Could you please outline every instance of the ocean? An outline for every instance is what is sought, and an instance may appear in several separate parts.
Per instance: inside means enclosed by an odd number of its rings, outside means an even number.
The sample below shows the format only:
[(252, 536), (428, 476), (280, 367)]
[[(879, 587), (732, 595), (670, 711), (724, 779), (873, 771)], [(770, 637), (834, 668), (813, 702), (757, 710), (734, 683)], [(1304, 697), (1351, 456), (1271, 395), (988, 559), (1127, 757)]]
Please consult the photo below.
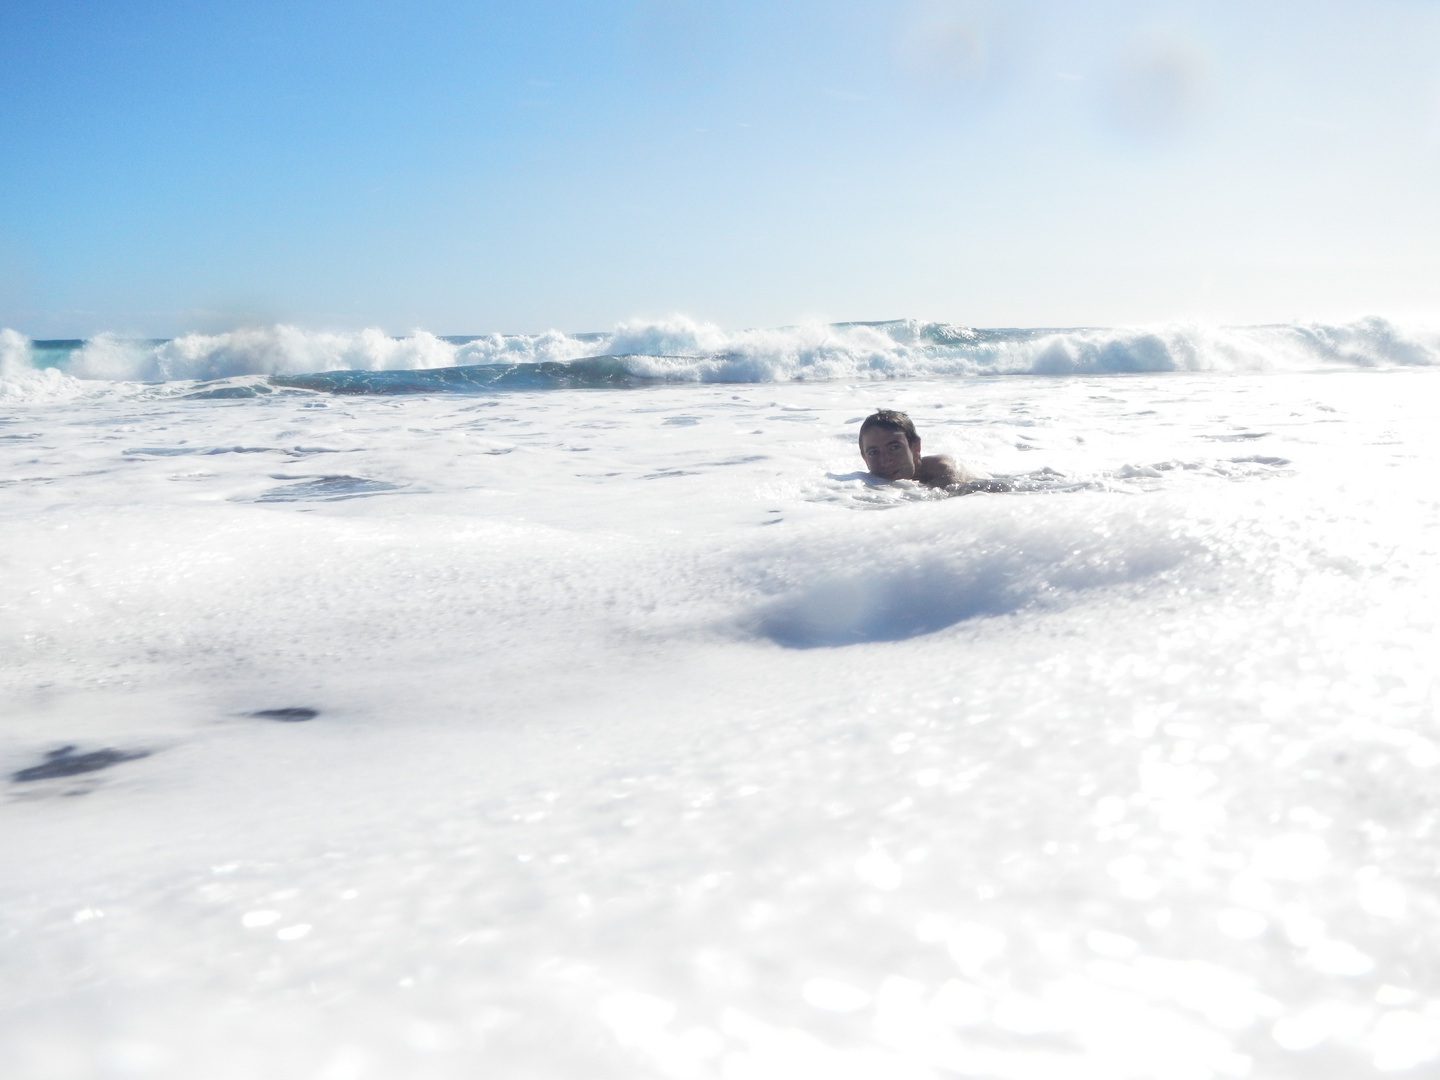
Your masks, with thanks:
[[(164, 340), (35, 341), (0, 331), (0, 701), (0, 1075), (18, 1080), (515, 1078), (1160, 1080), (1428, 1076), (1440, 1067), (1440, 649), (1440, 332), (1373, 319), (1338, 325), (983, 330), (911, 320), (730, 331), (681, 317), (595, 333), (448, 337), (263, 328)], [(908, 411), (931, 453), (947, 453), (1005, 480), (1011, 490), (958, 495), (866, 477), (855, 444), (860, 419), (880, 407)]]

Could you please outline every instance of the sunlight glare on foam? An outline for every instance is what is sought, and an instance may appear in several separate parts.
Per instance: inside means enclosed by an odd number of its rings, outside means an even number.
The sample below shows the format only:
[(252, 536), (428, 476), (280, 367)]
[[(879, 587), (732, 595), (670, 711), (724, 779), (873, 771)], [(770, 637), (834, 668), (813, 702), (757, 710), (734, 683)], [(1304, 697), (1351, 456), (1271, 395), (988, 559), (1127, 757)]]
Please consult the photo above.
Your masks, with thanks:
[[(837, 430), (878, 392), (822, 386), (768, 388), (743, 425), (727, 388), (486, 401), (281, 399), (257, 408), (190, 403), (23, 414), (58, 449), (39, 470), (18, 442), (10, 459), (40, 511), (7, 522), (13, 610), (35, 641), (9, 639), (13, 683), (60, 682), (26, 704), (16, 769), (77, 730), (138, 738), (161, 694), (181, 715), (141, 785), (117, 771), (83, 798), (11, 804), (34, 828), (9, 837), (30, 891), (57, 901), (51, 924), (17, 903), (33, 1004), (5, 1034), (50, 1019), (84, 1041), (88, 979), (130, 986), (105, 1016), (140, 1040), (213, 1024), (172, 1052), (188, 1076), (259, 1049), (283, 1080), (335, 1067), (335, 1075), (593, 1074), (608, 1067), (680, 1077), (965, 1075), (1099, 1080), (1423, 1069), (1434, 1014), (1408, 966), (1429, 957), (1432, 904), (1408, 860), (1429, 820), (1431, 690), (1434, 510), (1412, 445), (1361, 447), (1353, 493), (1337, 497), (1334, 473), (1306, 463), (1297, 474), (1161, 473), (1104, 490), (917, 501), (863, 514), (797, 493), (824, 484)], [(912, 567), (925, 603), (983, 574), (1005, 574), (1022, 604), (892, 641), (864, 634), (900, 625), (867, 615), (850, 639), (801, 650), (779, 648), (753, 618), (895, 564)], [(423, 480), (427, 494), (336, 503), (255, 503), (302, 425), (320, 422), (356, 475)], [(1364, 379), (1246, 381), (1243, 394), (1189, 377), (1124, 380), (1127, 409), (1164, 405), (1173, 424), (1263, 400), (1283, 419), (1293, 400), (1364, 398)], [(935, 402), (977, 400), (973, 421), (940, 430), (957, 445), (1019, 401), (1043, 397), (1062, 435), (1099, 428), (1075, 384), (927, 385)], [(770, 460), (651, 480), (662, 466), (719, 461), (784, 406), (824, 409), (815, 434), (786, 435)], [(273, 446), (211, 459), (230, 476), (178, 483), (164, 457), (121, 458), (113, 433), (147, 446)], [(265, 725), (247, 712), (284, 704), (325, 706), (314, 725)], [(1378, 427), (1415, 431), (1415, 394), (1390, 402), (1376, 390)], [(466, 432), (517, 447), (504, 459), (471, 452)], [(1294, 443), (1340, 437), (1307, 420)], [(293, 984), (257, 978), (274, 955)], [(294, 910), (300, 897), (332, 898), (330, 911)], [(1375, 513), (1381, 507), (1408, 496), (1411, 518)], [(1127, 445), (1093, 457), (1149, 462)], [(276, 934), (314, 924), (307, 938), (278, 946)], [(570, 443), (607, 464), (571, 465)], [(275, 918), (241, 932), (251, 909)]]
[(830, 1012), (845, 1013), (855, 1012), (866, 1007), (872, 999), (870, 994), (848, 983), (826, 978), (814, 978), (807, 981), (802, 988), (802, 996), (807, 1003), (818, 1009)]
[(1409, 1010), (1399, 1010), (1383, 1013), (1368, 1036), (1368, 1042), (1372, 1050), (1375, 1067), (1381, 1071), (1396, 1072), (1414, 1069), (1440, 1057), (1440, 1001), (1430, 1005), (1423, 1013)]

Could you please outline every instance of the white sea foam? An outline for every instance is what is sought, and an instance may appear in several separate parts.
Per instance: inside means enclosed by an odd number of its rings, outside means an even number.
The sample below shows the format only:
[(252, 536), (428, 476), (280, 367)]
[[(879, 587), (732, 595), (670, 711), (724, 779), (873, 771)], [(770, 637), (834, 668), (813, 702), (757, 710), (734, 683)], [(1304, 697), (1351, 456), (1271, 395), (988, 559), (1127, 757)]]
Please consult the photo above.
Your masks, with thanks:
[(409, 371), (468, 365), (567, 364), (586, 357), (616, 356), (635, 377), (695, 382), (780, 382), (802, 380), (871, 380), (960, 375), (1298, 371), (1440, 365), (1440, 332), (1371, 318), (1341, 325), (1305, 324), (1247, 327), (1170, 324), (1150, 327), (1058, 330), (986, 330), (914, 320), (872, 324), (805, 324), (789, 327), (732, 331), (679, 315), (664, 320), (626, 322), (607, 333), (571, 335), (556, 331), (535, 335), (491, 335), (468, 341), (448, 341), (422, 330), (397, 339), (375, 329), (347, 333), (309, 331), (286, 325), (146, 343), (103, 333), (84, 343), (63, 365), (68, 373), (87, 379), (160, 381), (216, 379), (235, 376), (300, 374), (342, 370)]
[[(277, 385), (248, 398), (190, 398), (190, 387), (91, 389), (77, 401), (9, 401), (0, 413), (0, 714), (0, 1051), (5, 1080), (502, 1078), (724, 1080), (802, 1077), (1035, 1080), (1221, 1080), (1232, 1077), (1433, 1075), (1440, 1060), (1435, 846), (1440, 584), (1440, 370), (1365, 371), (1338, 373), (811, 381), (397, 398), (327, 395)], [(858, 476), (857, 421), (883, 405), (908, 410), (933, 450), (1015, 478), (1022, 491), (953, 498)], [(887, 350), (899, 328), (812, 330)], [(28, 345), (1, 337), (7, 370), (28, 379)], [(682, 326), (652, 340), (655, 350), (686, 347)]]

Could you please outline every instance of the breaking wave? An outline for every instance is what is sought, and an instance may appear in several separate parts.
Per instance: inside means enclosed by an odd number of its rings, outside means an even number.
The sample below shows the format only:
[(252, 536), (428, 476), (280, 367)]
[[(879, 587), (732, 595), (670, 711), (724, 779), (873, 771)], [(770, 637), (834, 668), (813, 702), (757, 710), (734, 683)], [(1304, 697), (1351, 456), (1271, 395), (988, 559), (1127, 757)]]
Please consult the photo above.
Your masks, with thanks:
[(7, 329), (0, 338), (0, 395), (11, 397), (76, 393), (79, 380), (165, 382), (264, 376), (276, 384), (350, 393), (472, 392), (516, 388), (635, 385), (656, 382), (760, 383), (799, 380), (860, 380), (991, 374), (1065, 375), (1178, 372), (1249, 372), (1440, 365), (1440, 331), (1401, 327), (1377, 317), (1339, 325), (1297, 324), (1245, 327), (1212, 327), (1178, 324), (1138, 328), (982, 329), (914, 320), (872, 323), (808, 324), (783, 328), (730, 331), (682, 316), (621, 324), (610, 332), (441, 338), (423, 330), (398, 338), (373, 329), (356, 332), (315, 332), (284, 325), (162, 340), (135, 340), (104, 333), (86, 341), (30, 341)]
[(75, 396), (84, 390), (81, 381), (54, 368), (35, 365), (33, 357), (31, 343), (22, 335), (11, 329), (0, 329), (0, 401), (14, 403), (55, 400)]

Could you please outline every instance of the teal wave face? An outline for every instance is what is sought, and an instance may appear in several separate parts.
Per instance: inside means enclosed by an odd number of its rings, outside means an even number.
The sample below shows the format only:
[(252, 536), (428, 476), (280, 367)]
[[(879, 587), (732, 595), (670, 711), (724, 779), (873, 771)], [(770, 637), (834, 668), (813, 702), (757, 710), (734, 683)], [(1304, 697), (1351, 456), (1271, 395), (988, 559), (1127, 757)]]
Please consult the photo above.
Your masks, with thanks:
[(676, 381), (633, 374), (626, 366), (627, 357), (593, 357), (564, 363), (556, 362), (525, 363), (510, 365), (473, 365), (415, 370), (349, 370), (287, 376), (272, 376), (268, 382), (275, 386), (341, 394), (386, 395), (449, 393), (482, 393), (508, 390), (601, 389), (627, 388)]

